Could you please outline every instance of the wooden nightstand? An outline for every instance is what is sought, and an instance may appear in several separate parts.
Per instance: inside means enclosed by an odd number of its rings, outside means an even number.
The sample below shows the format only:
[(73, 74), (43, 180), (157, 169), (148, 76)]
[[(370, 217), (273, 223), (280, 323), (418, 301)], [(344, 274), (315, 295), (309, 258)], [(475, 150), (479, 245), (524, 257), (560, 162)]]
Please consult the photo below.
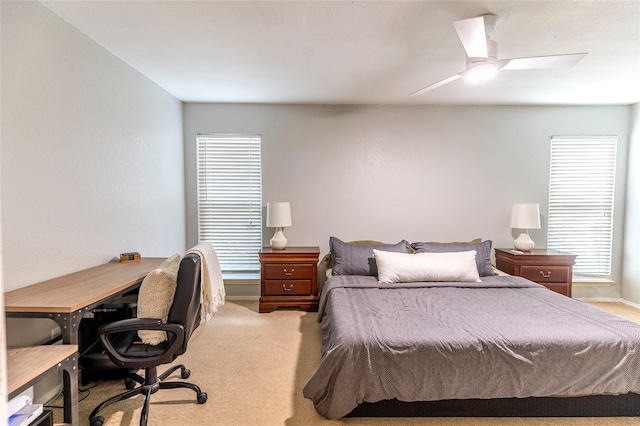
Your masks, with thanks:
[(541, 284), (553, 291), (571, 297), (572, 291), (572, 268), (575, 262), (576, 255), (549, 249), (535, 249), (530, 252), (515, 253), (510, 249), (503, 249), (495, 248), (496, 268), (511, 275), (520, 276)]
[(279, 307), (296, 307), (308, 311), (318, 311), (317, 266), (320, 252), (319, 247), (287, 247), (283, 250), (275, 250), (265, 246), (259, 253), (261, 268), (261, 296), (259, 302), (259, 313), (271, 312)]

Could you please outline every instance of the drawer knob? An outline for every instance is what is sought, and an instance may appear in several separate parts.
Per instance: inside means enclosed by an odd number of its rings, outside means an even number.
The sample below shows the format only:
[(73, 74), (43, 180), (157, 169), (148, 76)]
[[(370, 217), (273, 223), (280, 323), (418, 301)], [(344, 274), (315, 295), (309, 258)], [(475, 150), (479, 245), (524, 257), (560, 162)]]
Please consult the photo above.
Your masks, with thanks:
[(282, 270), (284, 271), (284, 275), (287, 276), (291, 276), (295, 271), (295, 270), (293, 267), (290, 272), (285, 268)]
[(283, 284), (282, 287), (283, 287), (283, 291), (285, 291), (289, 292), (293, 289), (294, 285), (295, 284), (291, 284), (287, 286), (287, 284)]
[(551, 275), (551, 271), (547, 271), (546, 274), (544, 271), (540, 271), (540, 275), (544, 278), (549, 278)]

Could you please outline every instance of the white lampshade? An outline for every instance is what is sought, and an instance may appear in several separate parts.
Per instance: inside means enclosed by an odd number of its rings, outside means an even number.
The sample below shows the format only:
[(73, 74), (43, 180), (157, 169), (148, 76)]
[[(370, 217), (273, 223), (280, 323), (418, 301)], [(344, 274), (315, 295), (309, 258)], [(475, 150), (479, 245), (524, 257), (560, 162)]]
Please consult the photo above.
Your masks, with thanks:
[(289, 202), (267, 202), (267, 210), (266, 227), (286, 227), (292, 225), (291, 217), (290, 204)]
[(538, 229), (541, 227), (539, 209), (539, 204), (535, 203), (531, 203), (527, 204), (516, 204), (512, 206), (511, 224), (511, 228), (525, 229), (514, 241), (514, 247), (519, 250), (525, 251), (529, 251), (533, 249), (535, 245), (534, 241), (530, 237), (528, 233), (528, 229)]
[(541, 225), (540, 221), (539, 204), (535, 203), (529, 204), (515, 204), (512, 206), (511, 223), (511, 228), (528, 229), (540, 229)]
[(284, 249), (287, 244), (287, 240), (283, 232), (283, 227), (292, 226), (290, 204), (289, 202), (269, 202), (267, 205), (267, 210), (266, 227), (276, 227), (274, 235), (270, 241), (271, 247), (274, 249)]

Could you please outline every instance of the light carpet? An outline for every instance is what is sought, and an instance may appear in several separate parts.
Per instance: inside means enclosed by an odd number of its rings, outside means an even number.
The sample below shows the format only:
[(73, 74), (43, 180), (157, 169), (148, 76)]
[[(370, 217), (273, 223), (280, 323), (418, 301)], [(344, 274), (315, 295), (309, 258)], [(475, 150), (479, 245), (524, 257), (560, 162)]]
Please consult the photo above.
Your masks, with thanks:
[[(640, 417), (590, 418), (346, 418), (331, 422), (316, 412), (311, 401), (302, 397), (302, 388), (319, 363), (322, 333), (320, 325), (316, 321), (316, 314), (292, 310), (279, 310), (266, 314), (258, 314), (258, 302), (227, 301), (208, 323), (201, 325), (191, 338), (187, 352), (177, 359), (192, 371), (190, 380), (208, 393), (208, 400), (204, 405), (196, 404), (194, 391), (181, 389), (160, 391), (152, 396), (149, 418), (149, 426), (206, 425), (236, 426), (253, 425), (321, 425), (338, 424), (371, 426), (394, 425), (452, 425), (597, 426), (640, 425)], [(104, 400), (124, 390), (123, 380), (101, 381), (96, 387), (80, 394), (81, 401), (79, 407), (81, 425), (88, 425), (88, 416), (95, 406)], [(121, 426), (138, 425), (143, 398), (137, 397), (122, 401), (102, 411), (106, 426)], [(621, 304), (597, 303), (596, 307), (610, 311), (640, 323), (640, 311)], [(54, 409), (55, 422), (62, 422), (62, 410)], [(171, 380), (180, 380), (178, 372)]]

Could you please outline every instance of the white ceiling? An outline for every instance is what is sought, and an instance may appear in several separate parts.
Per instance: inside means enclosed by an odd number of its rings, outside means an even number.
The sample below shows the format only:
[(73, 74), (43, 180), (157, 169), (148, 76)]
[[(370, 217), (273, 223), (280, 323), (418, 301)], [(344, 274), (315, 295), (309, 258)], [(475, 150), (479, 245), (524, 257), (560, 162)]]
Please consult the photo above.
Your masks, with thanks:
[[(118, 57), (182, 101), (203, 102), (359, 104), (630, 104), (640, 102), (640, 0), (602, 1), (264, 1), (41, 1), (50, 9)], [(452, 24), (453, 20), (474, 17), (491, 12), (499, 17), (492, 38), (498, 42), (498, 59), (588, 52), (587, 56), (571, 69), (551, 70), (501, 71), (493, 81), (472, 85), (461, 79), (417, 97), (407, 95), (427, 85), (464, 70), (465, 53)]]

